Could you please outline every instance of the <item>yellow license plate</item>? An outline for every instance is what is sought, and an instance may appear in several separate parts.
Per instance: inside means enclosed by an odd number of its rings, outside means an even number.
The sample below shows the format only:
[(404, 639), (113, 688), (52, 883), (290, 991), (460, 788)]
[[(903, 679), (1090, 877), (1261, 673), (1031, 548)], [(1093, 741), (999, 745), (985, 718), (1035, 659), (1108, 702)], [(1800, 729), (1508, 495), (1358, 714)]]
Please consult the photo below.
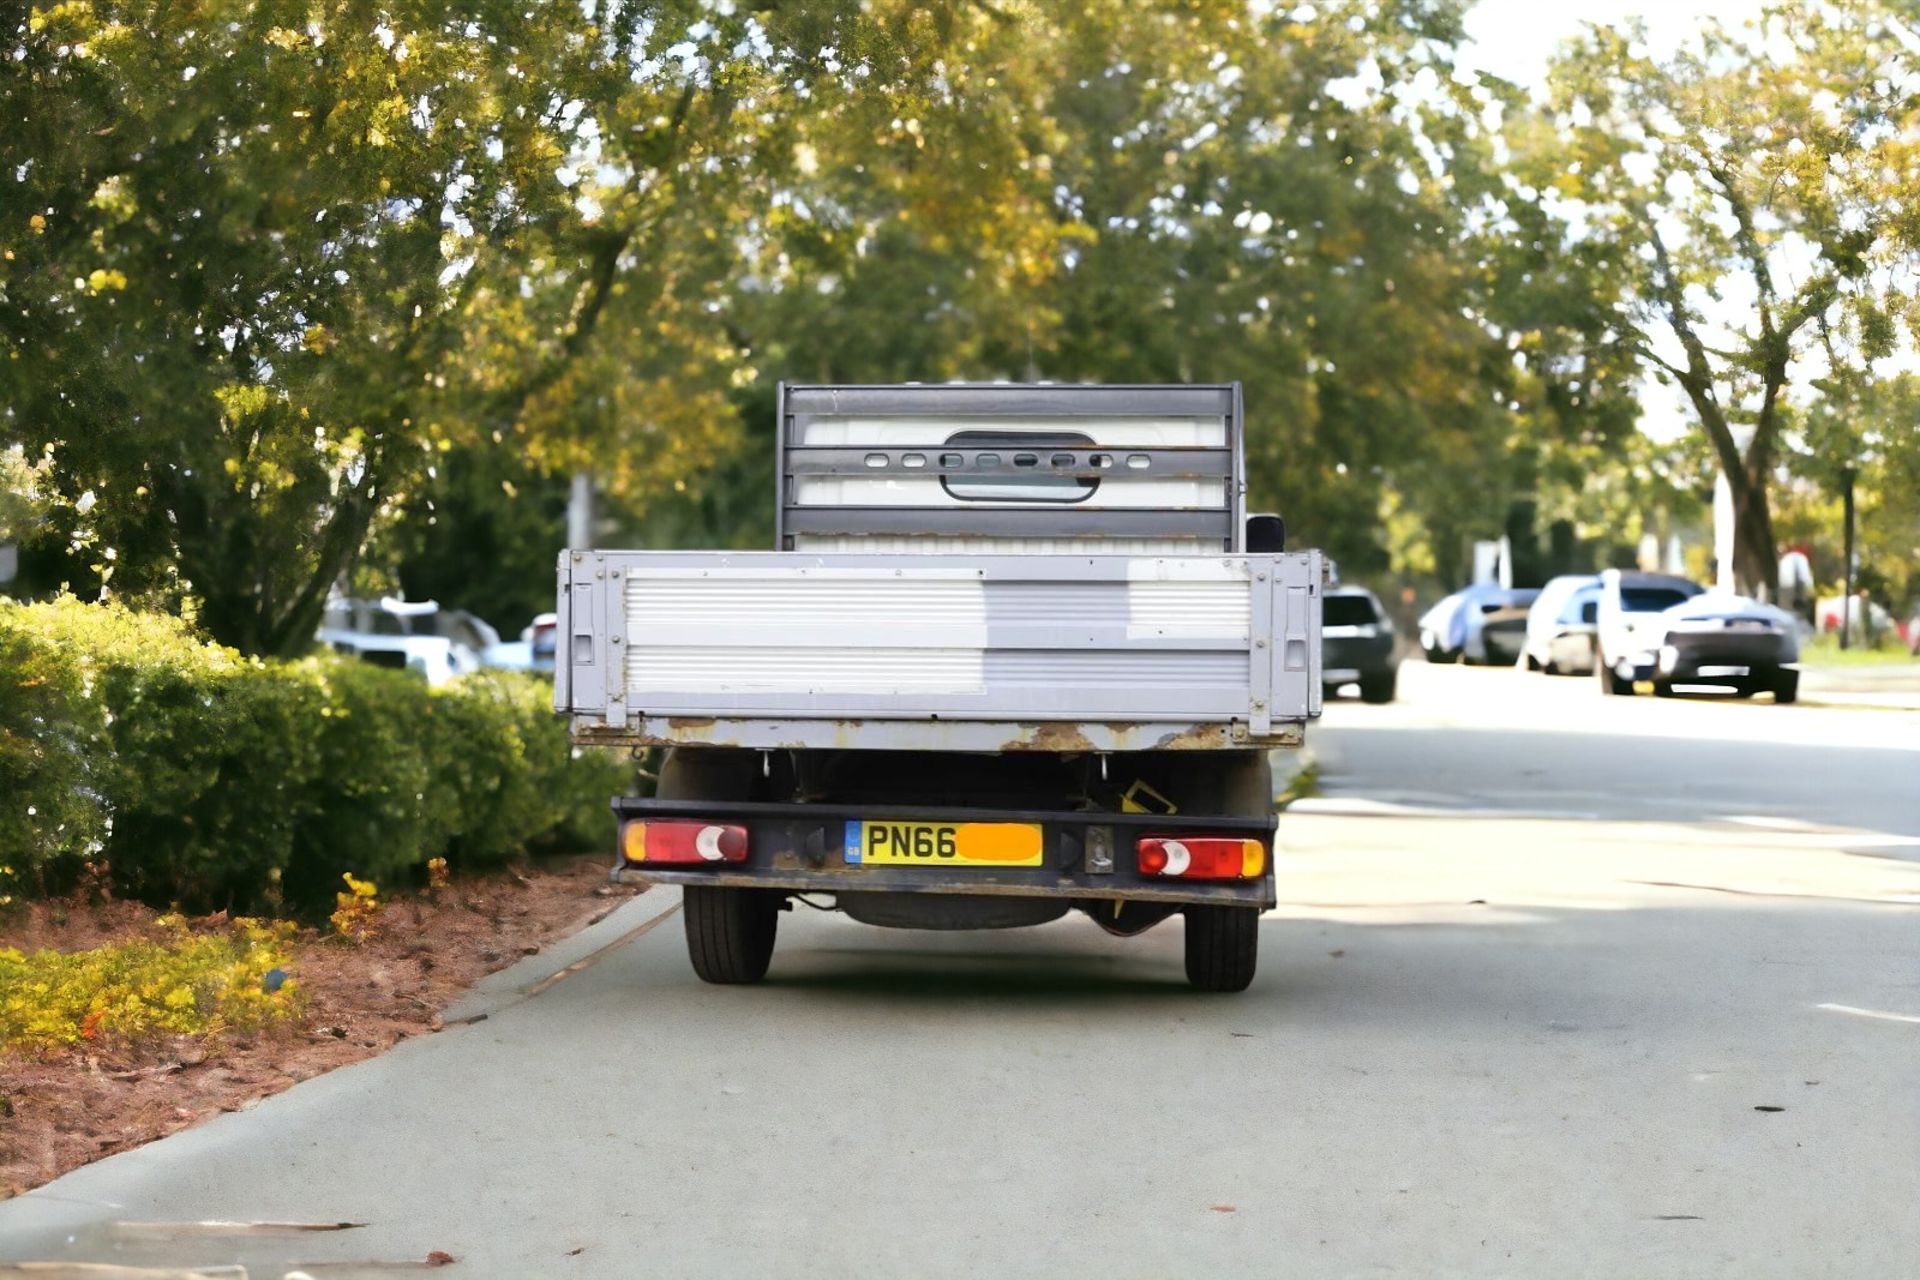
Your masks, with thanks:
[(983, 867), (1038, 867), (1043, 865), (1042, 827), (1035, 823), (931, 823), (879, 821), (851, 821), (846, 824), (844, 861), (853, 864)]

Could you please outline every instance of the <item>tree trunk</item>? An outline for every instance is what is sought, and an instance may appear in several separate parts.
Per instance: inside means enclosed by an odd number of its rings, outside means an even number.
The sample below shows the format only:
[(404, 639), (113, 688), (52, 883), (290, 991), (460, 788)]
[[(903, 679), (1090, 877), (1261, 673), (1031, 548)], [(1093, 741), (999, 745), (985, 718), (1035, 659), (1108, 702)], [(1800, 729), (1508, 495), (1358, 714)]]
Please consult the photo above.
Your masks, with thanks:
[(1776, 590), (1777, 558), (1771, 519), (1770, 496), (1764, 477), (1757, 481), (1744, 467), (1727, 472), (1733, 499), (1735, 526), (1734, 571), (1737, 588), (1741, 594), (1769, 601)]

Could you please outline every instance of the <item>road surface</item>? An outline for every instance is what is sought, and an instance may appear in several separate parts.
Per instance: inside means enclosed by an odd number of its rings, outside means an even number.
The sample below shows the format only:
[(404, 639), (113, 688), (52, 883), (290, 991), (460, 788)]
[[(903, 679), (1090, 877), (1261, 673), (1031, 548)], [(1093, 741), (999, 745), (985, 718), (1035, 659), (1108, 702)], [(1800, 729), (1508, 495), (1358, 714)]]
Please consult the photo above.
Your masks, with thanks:
[[(879, 931), (808, 911), (785, 919), (770, 981), (752, 989), (702, 988), (686, 967), (672, 893), (648, 893), (572, 944), (495, 977), (470, 1005), (489, 1015), (0, 1204), (0, 1256), (150, 1265), (244, 1262), (255, 1277), (331, 1261), (309, 1275), (390, 1274), (336, 1264), (419, 1261), (439, 1249), (479, 1276), (1166, 1276), (1170, 1275), (1879, 1276), (1911, 1274), (1920, 1255), (1920, 714), (1694, 701), (1602, 700), (1590, 682), (1410, 664), (1398, 706), (1334, 703), (1315, 736), (1324, 791), (1282, 819), (1279, 910), (1263, 922), (1261, 977), (1242, 997), (1200, 997), (1183, 987), (1177, 923), (1132, 941), (1107, 938), (1078, 916), (1037, 930), (953, 936)], [(287, 1236), (165, 1226), (207, 1220), (366, 1223), (352, 1231)], [(561, 964), (638, 931), (565, 980), (527, 995)]]

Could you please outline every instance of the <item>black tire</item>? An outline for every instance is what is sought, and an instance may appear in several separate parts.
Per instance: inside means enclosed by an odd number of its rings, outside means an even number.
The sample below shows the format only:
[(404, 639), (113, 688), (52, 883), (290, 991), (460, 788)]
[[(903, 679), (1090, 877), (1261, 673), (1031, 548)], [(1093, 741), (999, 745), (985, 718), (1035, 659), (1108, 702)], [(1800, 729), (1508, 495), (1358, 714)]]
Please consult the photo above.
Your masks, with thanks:
[(683, 888), (683, 912), (688, 954), (695, 972), (705, 982), (717, 984), (746, 984), (760, 981), (767, 972), (775, 943), (781, 894), (764, 890), (690, 885)]
[(1797, 701), (1799, 678), (1799, 671), (1780, 671), (1775, 677), (1772, 686), (1775, 704), (1790, 705)]
[(1363, 677), (1359, 683), (1362, 701), (1372, 704), (1387, 704), (1393, 702), (1396, 694), (1397, 682), (1397, 672), (1389, 672), (1383, 675)]
[(1657, 697), (1670, 698), (1677, 696), (1673, 685), (1666, 681), (1654, 681), (1653, 690)]
[(1451, 664), (1457, 662), (1461, 656), (1460, 651), (1453, 651), (1437, 648), (1430, 648), (1425, 651), (1426, 659), (1429, 663), (1438, 664)]
[(1613, 673), (1603, 657), (1596, 655), (1595, 673), (1603, 695), (1612, 696), (1631, 696), (1635, 693), (1632, 680), (1623, 680)]
[(1185, 907), (1185, 969), (1190, 984), (1199, 990), (1224, 993), (1244, 991), (1251, 983), (1257, 967), (1259, 909), (1253, 907), (1194, 905)]

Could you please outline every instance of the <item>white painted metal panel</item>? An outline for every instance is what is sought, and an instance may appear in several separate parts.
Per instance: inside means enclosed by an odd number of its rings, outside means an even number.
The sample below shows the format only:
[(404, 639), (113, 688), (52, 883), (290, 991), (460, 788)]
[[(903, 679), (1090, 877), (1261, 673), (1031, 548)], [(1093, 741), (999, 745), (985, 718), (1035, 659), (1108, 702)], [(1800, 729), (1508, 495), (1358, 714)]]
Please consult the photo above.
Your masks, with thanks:
[(963, 555), (1068, 555), (1191, 556), (1195, 550), (1191, 538), (1035, 538), (928, 535), (831, 535), (793, 534), (794, 550), (825, 555), (863, 553), (907, 555), (938, 554)]
[(1089, 437), (1097, 446), (1113, 448), (1167, 446), (1225, 447), (1228, 443), (1226, 421), (1217, 417), (1103, 417), (1080, 414), (1068, 417), (958, 416), (888, 418), (846, 415), (818, 415), (807, 418), (794, 443), (808, 445), (863, 445), (880, 439), (895, 447), (919, 445), (938, 447), (957, 433), (972, 431), (1000, 433), (1018, 432), (1075, 433)]
[(932, 568), (908, 577), (902, 570), (819, 567), (682, 569), (638, 566), (628, 571), (626, 597), (628, 624), (626, 681), (630, 699), (642, 700), (659, 693), (739, 692), (808, 694), (859, 691), (882, 695), (983, 692), (987, 631), (983, 581), (977, 571)]

